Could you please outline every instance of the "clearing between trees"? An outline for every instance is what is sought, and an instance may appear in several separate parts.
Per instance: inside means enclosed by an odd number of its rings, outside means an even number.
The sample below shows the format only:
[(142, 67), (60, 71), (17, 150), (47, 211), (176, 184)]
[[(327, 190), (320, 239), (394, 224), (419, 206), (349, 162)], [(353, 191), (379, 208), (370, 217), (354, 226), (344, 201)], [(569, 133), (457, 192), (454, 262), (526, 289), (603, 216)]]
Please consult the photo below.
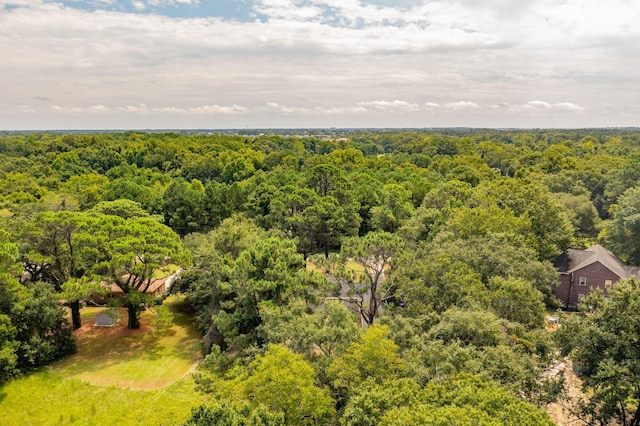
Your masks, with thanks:
[(181, 311), (183, 300), (172, 296), (165, 302), (175, 317), (172, 325), (160, 331), (153, 325), (153, 316), (146, 312), (142, 315), (140, 328), (135, 330), (127, 329), (125, 310), (121, 313), (119, 323), (113, 327), (94, 327), (95, 316), (105, 308), (87, 308), (82, 311), (84, 326), (75, 332), (78, 342), (78, 352), (46, 369), (9, 382), (0, 387), (0, 409), (3, 425), (23, 425), (27, 424), (54, 425), (72, 424), (76, 425), (181, 424), (189, 417), (191, 407), (205, 402), (207, 398), (196, 393), (190, 372), (200, 356), (199, 346), (200, 336), (188, 315)]

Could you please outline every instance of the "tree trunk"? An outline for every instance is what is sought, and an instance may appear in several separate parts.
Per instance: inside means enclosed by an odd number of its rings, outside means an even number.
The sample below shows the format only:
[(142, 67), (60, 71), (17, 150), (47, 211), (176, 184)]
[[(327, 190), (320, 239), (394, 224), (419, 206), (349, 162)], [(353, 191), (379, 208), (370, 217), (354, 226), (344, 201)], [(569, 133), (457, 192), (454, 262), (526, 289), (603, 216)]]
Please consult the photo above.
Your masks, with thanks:
[(378, 303), (377, 299), (373, 290), (372, 291), (371, 289), (372, 293), (370, 297), (367, 317), (367, 321), (368, 325), (373, 325), (375, 318), (375, 317), (377, 313)]
[(137, 329), (140, 327), (140, 323), (138, 314), (139, 310), (139, 306), (130, 303), (128, 307), (128, 328), (131, 329)]
[(631, 426), (635, 426), (640, 425), (640, 406), (638, 406), (635, 413), (633, 418), (630, 424)]
[(204, 348), (203, 351), (205, 356), (211, 353), (212, 347), (214, 344), (220, 347), (221, 351), (225, 351), (227, 348), (224, 340), (224, 336), (220, 332), (215, 324), (212, 324), (203, 338), (203, 344)]
[(74, 330), (81, 328), (80, 301), (80, 300), (76, 300), (70, 303), (71, 314), (73, 327)]

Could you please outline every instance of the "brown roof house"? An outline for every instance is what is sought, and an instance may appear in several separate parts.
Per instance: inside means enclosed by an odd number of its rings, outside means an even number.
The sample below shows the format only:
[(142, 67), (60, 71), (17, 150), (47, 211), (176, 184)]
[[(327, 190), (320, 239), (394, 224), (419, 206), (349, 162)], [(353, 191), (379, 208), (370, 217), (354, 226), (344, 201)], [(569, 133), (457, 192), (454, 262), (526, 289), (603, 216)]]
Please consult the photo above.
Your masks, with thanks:
[(572, 249), (554, 259), (554, 265), (560, 273), (560, 285), (554, 289), (554, 294), (562, 303), (564, 308), (575, 309), (583, 298), (592, 290), (598, 288), (602, 289), (606, 297), (608, 293), (616, 282), (623, 278), (640, 277), (640, 268), (636, 266), (628, 266), (609, 251), (600, 245), (596, 245), (584, 250)]
[[(166, 297), (169, 293), (171, 288), (183, 270), (179, 269), (171, 275), (160, 278), (152, 279), (151, 282), (147, 288), (143, 288), (140, 290), (145, 290), (144, 293), (154, 298), (157, 297)], [(126, 297), (123, 291), (118, 285), (101, 281), (101, 285), (107, 289), (108, 291), (106, 295), (102, 295), (94, 294), (90, 300), (95, 304), (105, 304), (112, 298), (122, 299)], [(124, 276), (123, 281), (129, 276)]]
[[(121, 288), (115, 284), (104, 282), (102, 280), (100, 284), (108, 290), (106, 294), (93, 294), (90, 301), (94, 304), (101, 305), (107, 304), (110, 299), (125, 299), (125, 295)], [(151, 296), (153, 298), (160, 296), (165, 296), (168, 291), (167, 283), (169, 282), (169, 277), (162, 278), (153, 280), (144, 293)]]
[[(154, 297), (159, 296), (163, 296), (167, 290), (167, 286), (166, 283), (169, 277), (163, 277), (165, 278), (154, 279), (146, 289), (145, 293)], [(121, 288), (115, 284), (108, 284), (104, 283), (110, 291), (113, 297), (123, 297), (124, 294)]]

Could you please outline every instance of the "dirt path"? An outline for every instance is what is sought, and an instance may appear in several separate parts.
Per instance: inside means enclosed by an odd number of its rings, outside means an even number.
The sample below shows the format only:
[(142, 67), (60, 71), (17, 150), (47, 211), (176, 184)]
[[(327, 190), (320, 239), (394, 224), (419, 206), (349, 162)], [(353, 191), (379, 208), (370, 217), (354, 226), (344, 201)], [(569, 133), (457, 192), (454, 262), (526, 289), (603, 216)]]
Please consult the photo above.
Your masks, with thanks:
[[(561, 402), (550, 404), (546, 407), (546, 410), (549, 414), (552, 420), (560, 426), (576, 426), (585, 424), (583, 421), (570, 414), (566, 407), (568, 403), (563, 401)], [(582, 380), (573, 372), (571, 360), (567, 359), (563, 362), (564, 366), (564, 374), (567, 394), (571, 401), (578, 401), (584, 397), (582, 390)]]

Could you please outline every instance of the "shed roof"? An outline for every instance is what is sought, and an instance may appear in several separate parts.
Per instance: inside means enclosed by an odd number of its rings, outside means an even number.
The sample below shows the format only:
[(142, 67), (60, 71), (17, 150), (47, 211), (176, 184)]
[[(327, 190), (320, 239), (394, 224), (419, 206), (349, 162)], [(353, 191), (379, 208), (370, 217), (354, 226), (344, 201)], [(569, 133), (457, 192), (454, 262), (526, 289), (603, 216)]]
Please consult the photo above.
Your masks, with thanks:
[(109, 310), (102, 312), (96, 316), (96, 321), (95, 325), (98, 326), (110, 326), (114, 325), (117, 321), (117, 316), (118, 318), (117, 312), (113, 311), (109, 312)]

